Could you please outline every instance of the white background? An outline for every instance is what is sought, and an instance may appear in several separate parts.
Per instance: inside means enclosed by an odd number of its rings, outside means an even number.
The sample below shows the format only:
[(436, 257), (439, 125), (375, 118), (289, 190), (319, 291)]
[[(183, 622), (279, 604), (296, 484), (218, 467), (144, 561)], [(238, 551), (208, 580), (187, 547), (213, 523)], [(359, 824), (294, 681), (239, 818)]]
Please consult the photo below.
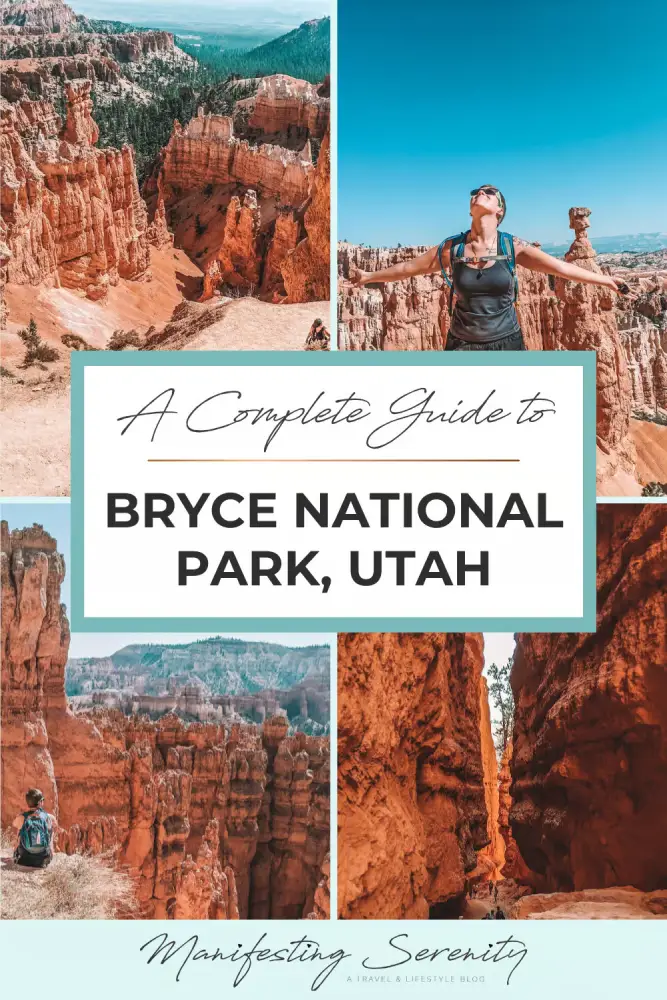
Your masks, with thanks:
[[(580, 367), (345, 367), (180, 367), (154, 365), (85, 368), (85, 616), (90, 617), (517, 617), (577, 617), (582, 615), (582, 372)], [(106, 528), (107, 492), (128, 492), (140, 496), (151, 491), (169, 493), (186, 492), (193, 503), (200, 494), (274, 492), (277, 529), (221, 528), (212, 520), (208, 501), (197, 529), (189, 529), (186, 514), (177, 503), (173, 527)], [(447, 528), (429, 529), (416, 520), (413, 529), (379, 527), (379, 505), (366, 499), (369, 492), (412, 492), (415, 501), (428, 492), (445, 492), (458, 504), (460, 492), (468, 492), (482, 505), (484, 492), (494, 492), (494, 515), (498, 517), (510, 492), (520, 492), (536, 521), (538, 492), (548, 493), (548, 516), (565, 521), (562, 529), (527, 529), (520, 521), (489, 530), (472, 519), (470, 528), (461, 529), (456, 518)], [(322, 389), (327, 394), (320, 407), (354, 391), (370, 400), (372, 416), (355, 424), (288, 424), (282, 428), (265, 454), (263, 448), (272, 423), (252, 427), (247, 421), (215, 433), (195, 434), (185, 430), (185, 418), (195, 405), (212, 394), (234, 388), (244, 394), (215, 411), (229, 419), (239, 406), (272, 406), (281, 411), (311, 403)], [(373, 550), (415, 550), (419, 557), (408, 561), (408, 584), (413, 583), (429, 550), (439, 550), (455, 583), (457, 550), (466, 550), (468, 562), (478, 563), (481, 549), (490, 551), (490, 584), (483, 588), (474, 575), (461, 587), (430, 580), (423, 587), (395, 586), (393, 564), (375, 587), (359, 587), (349, 579), (349, 553), (354, 548), (368, 554), (361, 565), (370, 572)], [(493, 407), (501, 406), (514, 415), (492, 425), (420, 423), (388, 448), (371, 452), (364, 443), (369, 431), (389, 418), (388, 405), (405, 391), (423, 386), (437, 391), (431, 407), (438, 412), (475, 407), (495, 388)], [(329, 575), (333, 582), (327, 596), (301, 579), (297, 586), (241, 587), (231, 579), (210, 587), (211, 576), (224, 550), (234, 550), (249, 579), (251, 550), (320, 552), (309, 566), (315, 576)], [(298, 490), (318, 501), (320, 492), (329, 492), (331, 512), (348, 492), (356, 492), (372, 523), (368, 530), (348, 521), (339, 529), (295, 528), (294, 497)], [(519, 458), (519, 463), (221, 463), (149, 463), (147, 458), (268, 458)], [(141, 417), (122, 437), (119, 416), (136, 412), (166, 387), (177, 388), (171, 408), (179, 412), (165, 417), (151, 444), (156, 417)], [(203, 551), (209, 558), (209, 572), (179, 588), (177, 578), (178, 549)], [(516, 425), (520, 401), (539, 392), (555, 401), (557, 412), (533, 424)], [(226, 503), (225, 514), (236, 517), (237, 504)]]

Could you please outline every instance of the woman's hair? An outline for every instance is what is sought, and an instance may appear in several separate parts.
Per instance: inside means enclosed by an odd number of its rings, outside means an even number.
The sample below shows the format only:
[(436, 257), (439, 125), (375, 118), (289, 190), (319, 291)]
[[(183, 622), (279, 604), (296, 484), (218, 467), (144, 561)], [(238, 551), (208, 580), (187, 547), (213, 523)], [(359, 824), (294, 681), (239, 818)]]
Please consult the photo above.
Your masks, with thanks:
[(30, 788), (26, 794), (26, 800), (28, 805), (32, 808), (38, 807), (43, 801), (44, 797), (41, 791), (36, 788)]

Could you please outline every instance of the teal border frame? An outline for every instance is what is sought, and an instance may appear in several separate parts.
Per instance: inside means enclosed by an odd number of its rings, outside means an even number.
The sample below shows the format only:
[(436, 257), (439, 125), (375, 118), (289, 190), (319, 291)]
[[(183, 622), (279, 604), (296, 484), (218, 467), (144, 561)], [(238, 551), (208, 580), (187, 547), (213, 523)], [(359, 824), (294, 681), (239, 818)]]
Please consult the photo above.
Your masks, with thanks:
[[(80, 632), (197, 632), (201, 631), (278, 632), (383, 632), (466, 631), (507, 632), (595, 632), (596, 624), (596, 352), (433, 352), (178, 351), (152, 352), (103, 352), (71, 352), (71, 400), (72, 630)], [(500, 617), (414, 618), (380, 617), (267, 618), (101, 618), (84, 616), (84, 555), (83, 546), (84, 504), (84, 375), (86, 367), (226, 366), (321, 367), (412, 367), (425, 365), (452, 367), (581, 367), (583, 378), (583, 616), (571, 618)]]

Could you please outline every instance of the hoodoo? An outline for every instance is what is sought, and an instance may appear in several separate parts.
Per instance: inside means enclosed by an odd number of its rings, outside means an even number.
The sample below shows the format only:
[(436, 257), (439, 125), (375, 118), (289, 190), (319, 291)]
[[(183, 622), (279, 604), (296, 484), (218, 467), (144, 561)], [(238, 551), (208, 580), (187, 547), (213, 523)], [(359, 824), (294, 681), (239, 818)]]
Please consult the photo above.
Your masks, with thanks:
[(150, 278), (146, 208), (138, 192), (133, 149), (127, 145), (120, 149), (96, 149), (99, 131), (92, 117), (91, 85), (89, 80), (66, 83), (66, 120), (64, 125), (49, 101), (21, 100), (13, 105), (0, 98), (2, 129), (0, 140), (4, 165), (2, 211), (8, 249), (7, 280), (19, 284), (60, 286), (83, 290), (90, 299), (101, 299), (121, 279)]

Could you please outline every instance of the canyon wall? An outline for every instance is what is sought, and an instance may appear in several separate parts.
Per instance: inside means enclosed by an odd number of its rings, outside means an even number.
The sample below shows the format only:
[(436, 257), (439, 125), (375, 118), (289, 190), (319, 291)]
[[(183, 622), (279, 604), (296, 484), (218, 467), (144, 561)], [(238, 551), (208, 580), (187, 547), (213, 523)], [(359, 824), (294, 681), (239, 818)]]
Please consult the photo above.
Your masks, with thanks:
[[(303, 302), (329, 298), (330, 154), (327, 126), (329, 103), (311, 84), (285, 76), (260, 79), (256, 96), (235, 102), (233, 115), (204, 114), (203, 107), (185, 127), (176, 121), (171, 137), (144, 189), (152, 218), (161, 212), (180, 245), (205, 271), (201, 300), (209, 299), (220, 289), (237, 289), (244, 294), (256, 294), (268, 301)], [(322, 138), (315, 166), (311, 141)]]
[(122, 279), (150, 278), (146, 209), (138, 190), (132, 147), (96, 149), (99, 132), (91, 116), (90, 81), (66, 83), (67, 116), (64, 127), (50, 102), (23, 100), (13, 104), (0, 100), (0, 146), (4, 167), (1, 203), (6, 242), (11, 254), (7, 267), (8, 281), (20, 284), (60, 286), (79, 289), (92, 299), (104, 298), (109, 286)]
[(523, 634), (518, 637), (511, 680), (516, 706), (513, 750), (510, 825), (536, 891), (568, 891), (629, 885), (646, 892), (667, 887), (667, 856), (663, 847), (667, 833), (667, 690), (665, 613), (667, 589), (667, 506), (663, 504), (598, 506), (598, 601), (597, 632), (590, 634)]
[(329, 137), (327, 132), (322, 144), (312, 184), (310, 200), (304, 216), (305, 236), (292, 253), (287, 253), (281, 266), (288, 303), (328, 300), (330, 293), (330, 156)]
[(255, 95), (236, 102), (235, 115), (242, 115), (247, 121), (247, 128), (250, 133), (259, 136), (281, 135), (286, 140), (304, 138), (323, 139), (329, 128), (330, 104), (328, 97), (321, 96), (319, 88), (305, 80), (301, 80), (282, 74), (275, 74), (260, 79)]
[(485, 877), (478, 868), (480, 851), (489, 845), (480, 709), (481, 676), (483, 663), (482, 636), (475, 634), (341, 634), (338, 638), (338, 802), (339, 836), (338, 908), (341, 918), (428, 919), (430, 908), (448, 904), (464, 893), (466, 880)]
[(664, 269), (644, 270), (619, 270), (615, 272), (630, 284), (636, 298), (630, 302), (622, 298), (616, 305), (618, 326), (630, 380), (632, 399), (632, 413), (636, 418), (667, 424), (667, 251), (664, 251)]
[(235, 137), (233, 118), (214, 114), (206, 115), (200, 107), (198, 114), (185, 126), (175, 123), (173, 132), (162, 154), (161, 174), (167, 206), (176, 197), (210, 184), (238, 184), (256, 190), (260, 196), (277, 198), (281, 203), (301, 204), (308, 196), (310, 176), (314, 168), (310, 157), (270, 144), (252, 145), (246, 140)]
[(499, 824), (500, 808), (498, 764), (492, 733), (488, 685), (485, 677), (480, 678), (480, 738), (483, 772), (485, 802), (487, 817), (487, 832), (489, 843), (478, 853), (477, 866), (473, 876), (483, 876), (482, 880), (495, 882), (502, 874), (505, 862), (505, 844)]
[(187, 724), (169, 713), (156, 722), (111, 711), (74, 714), (68, 705), (63, 684), (70, 632), (59, 592), (65, 569), (54, 540), (39, 526), (10, 533), (2, 522), (2, 756), (3, 778), (2, 823), (6, 827), (24, 806), (24, 793), (31, 784), (41, 788), (58, 821), (58, 848), (69, 852), (112, 850), (133, 876), (143, 918), (298, 918), (312, 914), (329, 844), (329, 739), (287, 734), (286, 718), (268, 718), (261, 728), (248, 724)]
[(1, 523), (1, 581), (2, 607), (1, 626), (2, 660), (1, 688), (2, 736), (2, 826), (8, 825), (25, 806), (25, 792), (29, 786), (41, 787), (50, 805), (57, 809), (57, 791), (52, 759), (49, 752), (44, 710), (44, 682), (50, 671), (64, 671), (69, 643), (69, 627), (64, 607), (60, 602), (60, 589), (65, 573), (65, 565), (54, 540), (38, 526), (9, 534), (6, 522)]
[(24, 99), (43, 99), (52, 100), (61, 94), (65, 81), (88, 79), (92, 85), (99, 82), (112, 86), (119, 86), (121, 82), (120, 68), (116, 62), (106, 57), (84, 56), (43, 58), (36, 62), (29, 60), (0, 60), (0, 95), (12, 103)]
[[(635, 451), (631, 433), (630, 416), (665, 422), (665, 396), (667, 381), (667, 358), (665, 351), (667, 328), (666, 269), (639, 275), (626, 268), (618, 275), (632, 287), (632, 302), (603, 288), (549, 278), (519, 267), (518, 311), (527, 347), (532, 350), (597, 350), (597, 402), (598, 485), (601, 492), (627, 492), (635, 479)], [(429, 248), (422, 246), (378, 250), (345, 243), (339, 244), (339, 270), (342, 280), (339, 296), (339, 347), (348, 350), (444, 350), (449, 326), (449, 289), (440, 274), (420, 276), (401, 282), (357, 288), (347, 282), (352, 267), (374, 272), (423, 253)], [(590, 270), (601, 271), (595, 252), (586, 236), (588, 209), (572, 209), (571, 223), (576, 236), (566, 258)]]
[(3, 5), (2, 16), (3, 30), (14, 31), (29, 35), (40, 35), (64, 32), (76, 30), (76, 16), (72, 8), (58, 0), (10, 0)]

